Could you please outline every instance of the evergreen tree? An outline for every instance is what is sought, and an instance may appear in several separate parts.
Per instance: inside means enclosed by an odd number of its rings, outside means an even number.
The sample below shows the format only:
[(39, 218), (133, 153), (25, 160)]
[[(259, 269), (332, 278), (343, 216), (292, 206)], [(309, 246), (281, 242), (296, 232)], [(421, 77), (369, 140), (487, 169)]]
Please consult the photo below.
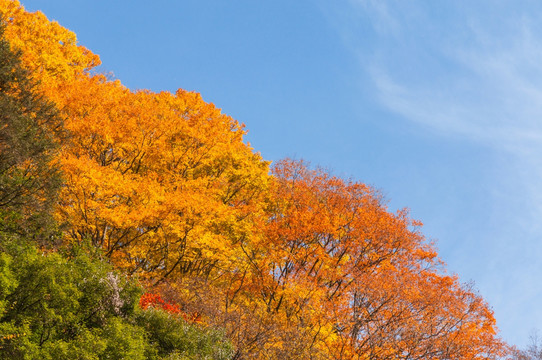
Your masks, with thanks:
[[(52, 220), (52, 207), (56, 201), (56, 196), (60, 183), (60, 174), (52, 162), (58, 143), (62, 127), (62, 122), (53, 104), (42, 97), (36, 90), (36, 83), (32, 79), (28, 71), (21, 67), (19, 52), (11, 50), (8, 42), (2, 37), (0, 41), (0, 232), (17, 234), (32, 238), (42, 244), (49, 238), (54, 228)], [(3, 25), (0, 29), (0, 36), (3, 35)]]

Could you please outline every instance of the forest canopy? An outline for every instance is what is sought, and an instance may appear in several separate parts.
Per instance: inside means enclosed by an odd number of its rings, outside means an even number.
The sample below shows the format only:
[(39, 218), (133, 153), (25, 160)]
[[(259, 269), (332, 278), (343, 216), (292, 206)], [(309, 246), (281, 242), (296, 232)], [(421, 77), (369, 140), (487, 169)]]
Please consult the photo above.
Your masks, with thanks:
[(433, 246), (422, 236), (421, 223), (410, 218), (407, 211), (390, 212), (378, 191), (360, 182), (345, 180), (298, 160), (284, 159), (271, 165), (244, 141), (245, 127), (196, 93), (180, 89), (174, 93), (131, 90), (95, 70), (100, 58), (77, 43), (76, 35), (39, 12), (27, 13), (18, 1), (0, 0), (4, 24), (0, 70), (0, 241), (0, 353), (16, 358), (56, 358), (116, 359), (497, 359), (505, 356), (508, 347), (499, 339), (492, 309), (473, 289), (447, 273)]

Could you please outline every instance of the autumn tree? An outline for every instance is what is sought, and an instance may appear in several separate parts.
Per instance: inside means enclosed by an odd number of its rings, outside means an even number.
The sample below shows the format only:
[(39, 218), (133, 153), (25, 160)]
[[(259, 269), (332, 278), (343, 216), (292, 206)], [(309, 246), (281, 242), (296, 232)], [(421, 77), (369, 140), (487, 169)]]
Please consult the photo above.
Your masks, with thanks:
[[(320, 170), (309, 170), (302, 162), (284, 161), (274, 167), (275, 183), (269, 204), (266, 231), (259, 248), (262, 252), (248, 254), (254, 278), (251, 283), (245, 280), (245, 290), (254, 294), (263, 307), (263, 317), (272, 317), (276, 326), (273, 332), (246, 334), (247, 358), (288, 358), (293, 350), (300, 358), (379, 359), (453, 358), (457, 359), (496, 358), (503, 353), (503, 344), (495, 335), (495, 320), (486, 303), (472, 290), (459, 284), (457, 278), (439, 273), (440, 262), (434, 250), (416, 229), (420, 224), (409, 219), (405, 211), (394, 214), (389, 213), (377, 192), (363, 184), (343, 181)], [(266, 337), (270, 340), (266, 346), (252, 347), (250, 339)]]
[(218, 270), (217, 261), (226, 269), (239, 241), (253, 232), (251, 218), (260, 211), (258, 199), (267, 182), (267, 165), (242, 142), (243, 131), (240, 125), (210, 104), (203, 102), (198, 94), (179, 91), (175, 94), (164, 93), (154, 94), (144, 91), (133, 93), (116, 82), (108, 82), (102, 76), (79, 79), (66, 94), (67, 128), (74, 134), (60, 161), (67, 174), (66, 187), (63, 192), (61, 218), (70, 223), (70, 236), (75, 242), (90, 239), (95, 246), (103, 248), (118, 266), (130, 271), (153, 276), (156, 280), (188, 273), (200, 275)]
[(268, 166), (243, 140), (244, 131), (242, 125), (222, 113), (213, 105), (204, 102), (198, 94), (180, 90), (173, 94), (165, 92), (156, 94), (148, 91), (132, 92), (117, 81), (110, 81), (101, 75), (93, 75), (89, 72), (100, 60), (87, 50), (76, 45), (75, 36), (41, 14), (26, 14), (16, 2), (3, 1), (4, 10), (10, 19), (8, 35), (13, 46), (23, 49), (23, 61), (41, 82), (42, 92), (55, 102), (65, 120), (65, 127), (69, 136), (58, 159), (65, 174), (66, 183), (60, 195), (59, 220), (70, 229), (67, 233), (74, 242), (89, 241), (103, 250), (121, 268), (132, 273), (151, 274), (155, 282), (167, 277), (188, 273), (200, 274), (218, 270), (217, 261), (226, 269), (233, 256), (238, 242), (253, 232), (251, 218), (260, 212), (259, 197), (268, 180)]
[(210, 284), (205, 289), (200, 283), (177, 300), (192, 310), (205, 314), (206, 321), (225, 327), (237, 347), (236, 359), (291, 359), (419, 359), (424, 358), (447, 359), (496, 359), (505, 353), (505, 346), (497, 336), (493, 314), (482, 298), (468, 286), (460, 284), (456, 277), (446, 275), (433, 247), (427, 244), (419, 229), (421, 224), (410, 219), (404, 210), (392, 215), (385, 206), (379, 193), (363, 184), (334, 177), (321, 170), (311, 170), (302, 162), (284, 160), (273, 167), (273, 181), (268, 194), (265, 216), (259, 225), (263, 232), (252, 238), (252, 247), (243, 247), (243, 256), (238, 259), (237, 271), (230, 273), (227, 287), (219, 288)]

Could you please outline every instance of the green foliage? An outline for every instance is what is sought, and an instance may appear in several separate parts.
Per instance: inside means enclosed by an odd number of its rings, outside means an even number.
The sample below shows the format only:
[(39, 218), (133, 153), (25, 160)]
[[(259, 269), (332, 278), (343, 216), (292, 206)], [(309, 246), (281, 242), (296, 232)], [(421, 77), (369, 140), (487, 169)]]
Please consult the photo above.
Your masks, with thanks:
[(156, 309), (140, 310), (137, 305), (141, 292), (137, 284), (117, 274), (104, 262), (91, 258), (81, 251), (70, 254), (55, 252), (45, 254), (21, 240), (4, 238), (0, 242), (0, 282), (7, 284), (0, 289), (0, 300), (3, 305), (3, 312), (0, 318), (0, 355), (15, 359), (221, 359), (230, 359), (234, 349), (219, 331), (204, 329), (187, 323), (181, 317)]
[[(46, 100), (36, 92), (36, 85), (28, 72), (21, 67), (18, 53), (11, 50), (8, 42), (0, 38), (0, 231), (22, 234), (42, 243), (48, 239), (54, 228), (51, 215), (51, 208), (55, 202), (57, 191), (60, 185), (60, 175), (51, 162), (57, 148), (58, 139), (62, 131), (62, 122), (53, 104)], [(4, 28), (0, 27), (0, 36)]]
[[(21, 358), (39, 351), (50, 348), (57, 352), (62, 348), (61, 343), (75, 341), (88, 330), (97, 329), (110, 325), (110, 319), (117, 317), (127, 317), (134, 309), (137, 299), (137, 293), (133, 291), (134, 285), (114, 274), (106, 264), (98, 261), (93, 261), (83, 254), (71, 259), (60, 253), (44, 254), (24, 241), (4, 237), (0, 242), (0, 249), (4, 260), (3, 272), (7, 283), (12, 285), (3, 290), (0, 298), (4, 305), (4, 310), (0, 320), (0, 349), (15, 358)], [(44, 353), (38, 358), (46, 358)]]
[(178, 359), (204, 359), (215, 360), (230, 359), (233, 355), (233, 348), (229, 342), (225, 341), (224, 334), (220, 331), (212, 329), (201, 329), (196, 326), (186, 323), (181, 317), (170, 314), (158, 309), (149, 308), (148, 310), (139, 312), (136, 318), (137, 323), (145, 328), (149, 336), (150, 343), (154, 345), (157, 352), (157, 359), (167, 359), (171, 360)]
[(0, 253), (0, 316), (4, 314), (7, 301), (4, 299), (13, 291), (17, 284), (14, 276), (11, 270), (11, 266), (12, 258), (8, 255), (4, 253)]

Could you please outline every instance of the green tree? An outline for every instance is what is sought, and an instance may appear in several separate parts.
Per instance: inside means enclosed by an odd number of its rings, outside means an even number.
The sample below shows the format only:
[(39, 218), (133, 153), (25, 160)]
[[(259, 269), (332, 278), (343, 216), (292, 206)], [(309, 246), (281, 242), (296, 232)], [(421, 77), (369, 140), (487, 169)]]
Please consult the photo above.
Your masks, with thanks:
[[(42, 243), (47, 240), (53, 231), (51, 209), (56, 200), (56, 196), (60, 183), (60, 175), (51, 161), (57, 149), (57, 143), (62, 127), (62, 122), (53, 104), (46, 100), (35, 91), (36, 85), (28, 72), (21, 67), (18, 52), (11, 50), (8, 42), (3, 37), (0, 41), (0, 231), (32, 237)], [(0, 28), (0, 35), (2, 37), (4, 29), (3, 24)]]
[(0, 248), (0, 306), (0, 358), (21, 359), (142, 359), (230, 359), (234, 350), (221, 331), (203, 328), (188, 323), (179, 316), (157, 309), (140, 310), (138, 304), (142, 289), (133, 281), (113, 271), (109, 264), (92, 258), (79, 248), (68, 252), (50, 252), (45, 254), (30, 243), (14, 239), (9, 241), (4, 238)]

